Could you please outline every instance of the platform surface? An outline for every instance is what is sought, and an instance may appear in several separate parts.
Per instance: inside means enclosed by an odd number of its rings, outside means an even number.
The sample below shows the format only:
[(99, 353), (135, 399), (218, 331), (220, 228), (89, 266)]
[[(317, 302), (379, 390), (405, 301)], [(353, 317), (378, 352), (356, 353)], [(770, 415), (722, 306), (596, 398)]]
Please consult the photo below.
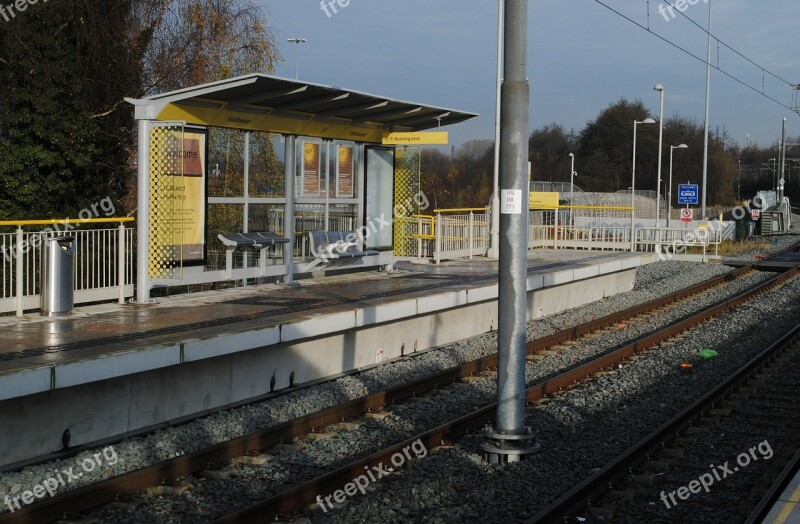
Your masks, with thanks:
[(780, 498), (763, 522), (765, 524), (800, 524), (800, 473), (798, 473), (784, 491)]
[[(155, 304), (106, 304), (76, 308), (69, 317), (46, 318), (34, 312), (21, 317), (0, 317), (0, 399), (39, 392), (47, 381), (49, 388), (70, 386), (101, 379), (78, 369), (70, 376), (68, 365), (112, 356), (124, 358), (112, 366), (131, 373), (177, 364), (184, 360), (184, 341), (209, 339), (223, 333), (242, 334), (257, 333), (267, 346), (272, 332), (279, 332), (277, 343), (289, 340), (292, 325), (305, 325), (317, 318), (322, 322), (342, 313), (415, 299), (440, 296), (449, 292), (496, 286), (498, 261), (482, 258), (446, 262), (438, 265), (398, 262), (394, 272), (365, 272), (296, 281), (295, 285), (266, 284), (158, 298)], [(632, 268), (655, 260), (652, 254), (561, 250), (546, 250), (529, 253), (528, 278), (540, 278), (544, 287)], [(176, 349), (171, 352), (159, 351), (146, 356), (142, 351), (165, 348)], [(56, 380), (56, 367), (60, 374)]]

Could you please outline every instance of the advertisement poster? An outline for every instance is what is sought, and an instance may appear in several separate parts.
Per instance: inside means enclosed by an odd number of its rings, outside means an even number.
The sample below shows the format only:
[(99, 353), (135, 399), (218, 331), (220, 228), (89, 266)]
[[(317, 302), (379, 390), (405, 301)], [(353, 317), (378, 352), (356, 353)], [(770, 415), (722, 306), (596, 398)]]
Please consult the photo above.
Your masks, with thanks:
[(337, 187), (336, 197), (340, 198), (354, 198), (354, 148), (351, 146), (345, 146), (339, 145), (338, 148), (337, 177), (336, 179)]
[(159, 149), (163, 159), (163, 169), (158, 169), (151, 181), (154, 199), (150, 208), (156, 210), (156, 216), (151, 216), (151, 221), (157, 220), (155, 243), (162, 247), (167, 259), (163, 262), (169, 267), (205, 264), (206, 242), (206, 179), (207, 157), (207, 130), (180, 130), (170, 129), (166, 133)]
[(307, 196), (320, 197), (321, 158), (321, 148), (319, 143), (308, 143), (304, 143), (303, 154), (303, 164), (302, 168), (303, 178), (303, 196)]

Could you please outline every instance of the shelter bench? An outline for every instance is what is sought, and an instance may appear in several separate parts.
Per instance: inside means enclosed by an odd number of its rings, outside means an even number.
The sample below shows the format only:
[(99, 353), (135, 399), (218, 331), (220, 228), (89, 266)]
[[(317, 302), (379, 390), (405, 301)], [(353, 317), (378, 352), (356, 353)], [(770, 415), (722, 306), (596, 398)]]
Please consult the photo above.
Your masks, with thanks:
[(309, 268), (321, 265), (329, 267), (345, 265), (350, 261), (366, 257), (379, 255), (380, 251), (359, 249), (359, 243), (357, 237), (352, 231), (309, 231), (310, 249), (315, 259)]
[(222, 233), (217, 236), (226, 247), (226, 272), (227, 278), (231, 278), (233, 266), (233, 252), (239, 247), (260, 249), (259, 262), (259, 266), (263, 271), (266, 267), (266, 258), (268, 249), (278, 244), (284, 244), (289, 243), (289, 239), (270, 232), (251, 232), (247, 233)]

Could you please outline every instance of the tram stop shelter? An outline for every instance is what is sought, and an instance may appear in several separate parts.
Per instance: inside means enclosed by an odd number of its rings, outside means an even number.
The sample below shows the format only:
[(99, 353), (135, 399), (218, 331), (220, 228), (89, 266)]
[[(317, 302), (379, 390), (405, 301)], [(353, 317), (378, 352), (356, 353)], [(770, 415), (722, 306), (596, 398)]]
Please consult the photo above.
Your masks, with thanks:
[[(266, 278), (292, 283), (294, 274), (345, 266), (391, 266), (397, 242), (393, 225), (396, 218), (418, 215), (428, 203), (419, 187), (419, 163), (410, 160), (406, 147), (428, 143), (446, 143), (446, 135), (439, 128), (474, 118), (476, 114), (402, 101), (344, 89), (261, 74), (252, 74), (139, 99), (127, 99), (134, 107), (138, 125), (137, 266), (136, 274), (137, 302), (146, 304), (154, 287)], [(320, 238), (344, 240), (335, 251), (321, 252)], [(348, 239), (336, 235), (353, 232)]]

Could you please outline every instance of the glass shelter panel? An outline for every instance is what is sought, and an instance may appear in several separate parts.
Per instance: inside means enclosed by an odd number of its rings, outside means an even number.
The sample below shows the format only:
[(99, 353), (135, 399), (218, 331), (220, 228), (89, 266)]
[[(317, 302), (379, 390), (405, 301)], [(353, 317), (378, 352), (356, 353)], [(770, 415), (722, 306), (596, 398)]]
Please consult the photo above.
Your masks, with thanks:
[(241, 231), (244, 213), (244, 206), (237, 204), (209, 204), (208, 209), (208, 238), (207, 261), (206, 267), (210, 270), (217, 270), (225, 268), (226, 247), (221, 242), (217, 236), (221, 233), (228, 233)]
[(371, 249), (392, 249), (392, 227), (384, 226), (385, 222), (391, 222), (393, 217), (394, 159), (394, 150), (387, 148), (377, 148), (371, 147), (366, 149), (366, 180), (365, 227), (368, 232), (365, 243)]
[(210, 197), (244, 197), (244, 153), (245, 135), (243, 131), (211, 127), (209, 131), (209, 172), (208, 193)]
[(249, 173), (249, 196), (257, 198), (283, 198), (285, 194), (284, 172), (285, 160), (285, 140), (283, 135), (253, 132), (250, 138)]

